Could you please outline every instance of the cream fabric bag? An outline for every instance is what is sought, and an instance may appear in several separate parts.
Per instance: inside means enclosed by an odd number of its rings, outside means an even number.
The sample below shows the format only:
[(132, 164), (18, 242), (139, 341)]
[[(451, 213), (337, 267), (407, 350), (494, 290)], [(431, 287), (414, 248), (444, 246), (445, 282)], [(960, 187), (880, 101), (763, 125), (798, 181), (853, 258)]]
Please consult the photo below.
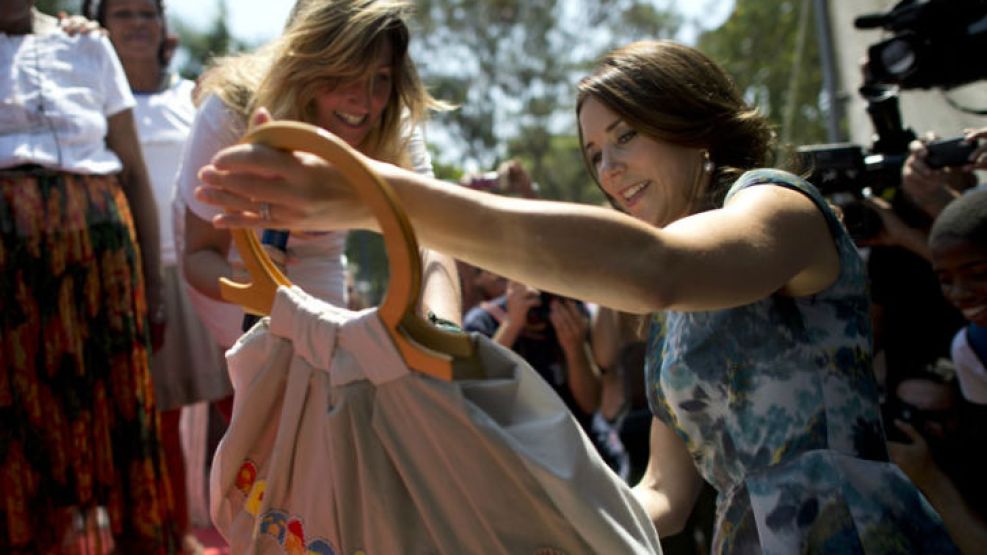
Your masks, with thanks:
[(604, 463), (556, 394), (520, 357), (478, 336), (476, 352), (488, 378), (450, 383), (410, 371), (396, 352), (374, 309), (355, 313), (324, 303), (295, 288), (280, 287), (272, 313), (241, 338), (227, 354), (236, 396), (232, 423), (215, 456), (210, 481), (212, 518), (236, 554), (289, 553), (392, 555), (399, 554), (624, 554), (661, 552), (656, 531), (628, 489)]

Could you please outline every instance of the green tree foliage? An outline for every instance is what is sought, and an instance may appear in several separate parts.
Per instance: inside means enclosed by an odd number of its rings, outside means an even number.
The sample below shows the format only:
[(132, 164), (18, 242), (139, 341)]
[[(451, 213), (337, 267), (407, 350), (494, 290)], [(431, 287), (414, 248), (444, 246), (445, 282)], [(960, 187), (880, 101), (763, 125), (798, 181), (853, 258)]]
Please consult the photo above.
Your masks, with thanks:
[(35, 7), (42, 12), (47, 14), (54, 15), (61, 11), (68, 13), (79, 13), (81, 6), (81, 0), (36, 0)]
[(171, 25), (171, 31), (179, 37), (179, 47), (182, 55), (178, 57), (179, 66), (178, 70), (185, 78), (194, 79), (198, 77), (213, 58), (236, 52), (244, 51), (256, 46), (238, 39), (232, 35), (227, 24), (229, 20), (227, 3), (222, 0), (214, 0), (217, 7), (217, 14), (210, 24), (203, 30), (184, 21), (174, 18), (169, 18)]
[[(780, 137), (787, 137), (791, 145), (819, 143), (826, 141), (825, 113), (821, 106), (823, 85), (818, 43), (811, 0), (736, 0), (735, 8), (730, 18), (719, 28), (703, 32), (698, 39), (698, 47), (726, 68), (744, 92), (746, 98), (760, 108), (776, 126)], [(804, 33), (799, 47), (800, 25)]]
[(537, 3), (519, 0), (419, 0), (414, 56), (426, 82), (438, 98), (459, 104), (459, 109), (437, 116), (430, 125), (447, 138), (443, 144), (457, 145), (453, 152), (438, 150), (435, 159), (453, 165), (476, 163), (481, 169), (492, 168), (504, 158), (519, 157), (548, 198), (597, 202), (602, 199), (584, 173), (575, 136), (574, 100), (575, 84), (591, 62), (617, 44), (645, 37), (672, 37), (681, 20), (671, 9), (653, 0), (545, 0)]

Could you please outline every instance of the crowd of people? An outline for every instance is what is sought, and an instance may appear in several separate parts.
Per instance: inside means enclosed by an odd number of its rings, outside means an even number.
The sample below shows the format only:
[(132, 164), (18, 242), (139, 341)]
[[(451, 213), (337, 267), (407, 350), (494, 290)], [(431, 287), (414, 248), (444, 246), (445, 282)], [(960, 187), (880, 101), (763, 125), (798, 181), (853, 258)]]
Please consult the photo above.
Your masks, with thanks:
[(408, 3), (398, 0), (298, 0), (280, 37), (255, 51), (214, 60), (197, 83), (180, 78), (168, 68), (177, 43), (167, 30), (164, 0), (85, 0), (82, 19), (67, 24), (35, 10), (33, 0), (18, 0), (0, 5), (0, 96), (5, 106), (0, 118), (0, 481), (0, 551), (14, 554), (67, 552), (107, 516), (108, 543), (119, 553), (202, 553), (191, 527), (179, 427), (182, 407), (211, 401), (228, 420), (234, 394), (222, 356), (246, 330), (243, 310), (221, 298), (218, 278), (242, 277), (244, 270), (229, 228), (246, 227), (282, 233), (284, 241), (264, 247), (293, 283), (320, 300), (354, 308), (344, 252), (348, 229), (377, 229), (331, 163), (262, 146), (237, 144), (245, 130), (274, 119), (313, 123), (341, 138), (395, 190), (423, 246), (422, 315), (489, 338), (525, 359), (563, 400), (605, 461), (630, 486), (670, 552), (975, 553), (987, 543), (987, 482), (982, 475), (987, 389), (987, 191), (976, 185), (976, 170), (987, 169), (987, 129), (967, 131), (966, 139), (978, 145), (964, 166), (935, 169), (926, 164), (926, 139), (915, 141), (902, 170), (901, 195), (923, 217), (907, 221), (880, 197), (867, 200), (883, 222), (879, 235), (855, 244), (833, 206), (795, 169), (774, 163), (775, 133), (719, 65), (694, 48), (668, 41), (641, 41), (610, 51), (577, 86), (578, 139), (588, 173), (612, 206), (596, 207), (538, 199), (538, 188), (516, 159), (454, 184), (435, 179), (423, 134), (428, 112), (451, 108), (428, 93), (409, 54)]

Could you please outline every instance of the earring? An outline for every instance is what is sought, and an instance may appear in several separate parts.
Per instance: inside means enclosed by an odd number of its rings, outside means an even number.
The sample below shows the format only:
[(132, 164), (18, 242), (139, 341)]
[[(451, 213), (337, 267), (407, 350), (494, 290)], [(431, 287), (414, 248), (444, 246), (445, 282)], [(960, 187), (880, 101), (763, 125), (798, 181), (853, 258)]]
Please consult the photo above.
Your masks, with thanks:
[(709, 150), (704, 150), (703, 154), (704, 158), (704, 163), (703, 161), (702, 169), (704, 173), (711, 173), (715, 170), (715, 165), (710, 158)]

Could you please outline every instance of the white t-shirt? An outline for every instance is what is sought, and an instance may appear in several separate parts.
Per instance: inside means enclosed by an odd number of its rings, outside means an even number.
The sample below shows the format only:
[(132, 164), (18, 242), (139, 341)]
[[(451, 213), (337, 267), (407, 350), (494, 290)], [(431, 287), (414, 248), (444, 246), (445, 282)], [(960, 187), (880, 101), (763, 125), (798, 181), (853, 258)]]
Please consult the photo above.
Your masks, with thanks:
[(122, 170), (121, 160), (106, 146), (107, 118), (134, 106), (135, 102), (124, 72), (108, 38), (91, 34), (70, 37), (61, 33), (42, 35), (10, 35), (0, 34), (0, 169), (27, 164), (34, 164), (80, 174), (110, 174)]
[[(199, 184), (197, 173), (219, 151), (238, 142), (245, 130), (245, 123), (242, 117), (227, 106), (217, 96), (210, 96), (203, 103), (196, 114), (191, 133), (185, 147), (182, 166), (179, 172), (175, 202), (176, 213), (175, 222), (184, 225), (184, 210), (186, 206), (199, 218), (209, 222), (221, 210), (194, 199), (194, 190)], [(315, 297), (339, 306), (346, 306), (345, 252), (346, 232), (291, 233), (287, 245), (287, 276), (291, 282)], [(200, 316), (221, 346), (231, 347), (241, 334), (242, 310), (239, 306), (216, 301), (191, 288), (190, 297)], [(415, 171), (432, 176), (431, 161), (420, 129), (414, 128), (409, 146), (409, 154)], [(231, 248), (229, 260), (233, 265), (241, 264), (235, 245)]]
[(193, 81), (176, 78), (166, 90), (151, 94), (135, 94), (136, 103), (134, 116), (145, 162), (158, 208), (158, 215), (161, 231), (161, 255), (163, 264), (171, 266), (177, 264), (172, 203), (175, 193), (175, 182), (182, 159), (184, 145), (191, 129), (196, 110), (192, 100)]
[(958, 379), (963, 397), (972, 403), (981, 404), (987, 404), (987, 369), (969, 343), (967, 336), (967, 327), (963, 326), (955, 335), (951, 347), (951, 356), (955, 366)]

